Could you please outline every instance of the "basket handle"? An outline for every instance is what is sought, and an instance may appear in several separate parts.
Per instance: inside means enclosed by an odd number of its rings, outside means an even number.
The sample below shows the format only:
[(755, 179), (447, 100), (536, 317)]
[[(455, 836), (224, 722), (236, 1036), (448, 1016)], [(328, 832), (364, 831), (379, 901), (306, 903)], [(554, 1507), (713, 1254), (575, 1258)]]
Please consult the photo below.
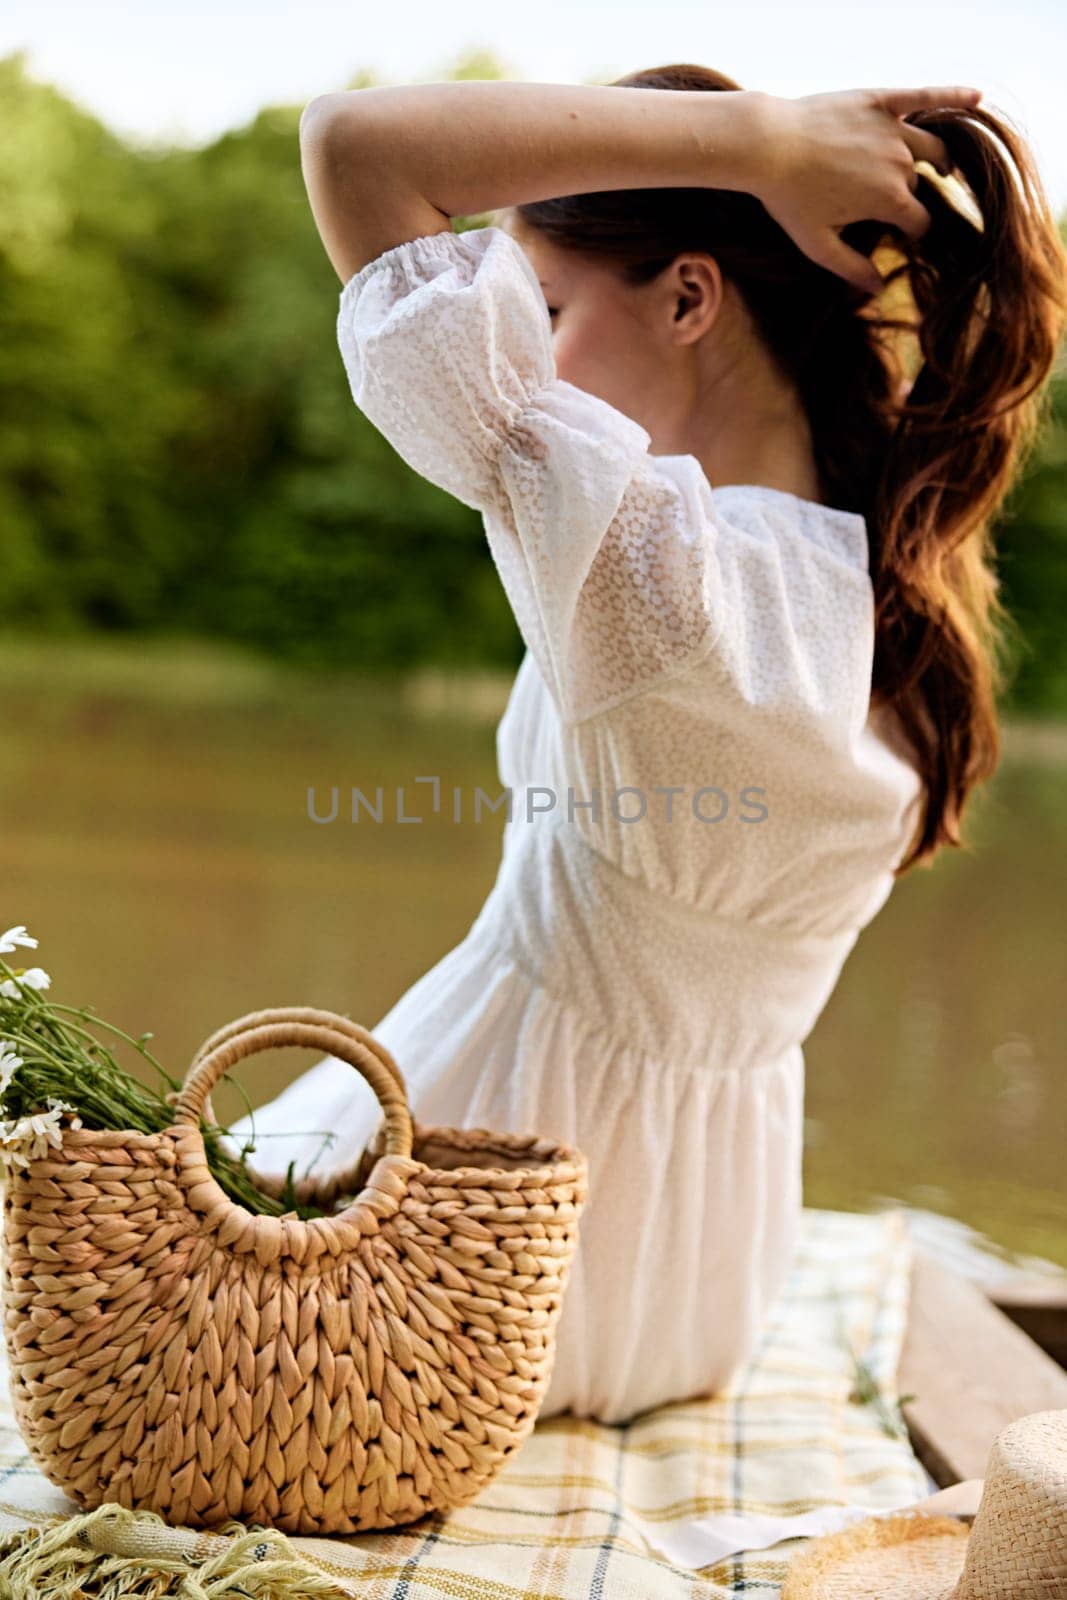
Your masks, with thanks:
[[(202, 1115), (215, 1122), (209, 1091), (236, 1062), (262, 1050), (290, 1045), (323, 1050), (349, 1063), (364, 1077), (378, 1098), (384, 1113), (385, 1144), (382, 1154), (412, 1156), (413, 1126), (402, 1073), (390, 1053), (366, 1028), (336, 1013), (309, 1007), (280, 1007), (249, 1013), (229, 1023), (208, 1037), (193, 1057), (179, 1093), (173, 1097), (176, 1124), (199, 1127)], [(342, 1192), (344, 1173), (328, 1180), (331, 1189)], [(363, 1159), (362, 1153), (352, 1172), (357, 1171)]]

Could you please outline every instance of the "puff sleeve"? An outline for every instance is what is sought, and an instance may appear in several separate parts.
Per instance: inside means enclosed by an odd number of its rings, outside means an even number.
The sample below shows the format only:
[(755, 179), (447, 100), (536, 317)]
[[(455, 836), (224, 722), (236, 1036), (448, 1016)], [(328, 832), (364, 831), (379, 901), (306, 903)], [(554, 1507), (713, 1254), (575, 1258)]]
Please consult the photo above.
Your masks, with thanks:
[(415, 471), (482, 514), (490, 550), (523, 638), (564, 721), (581, 721), (684, 669), (710, 651), (721, 623), (720, 589), (715, 580), (715, 531), (669, 474), (657, 472), (648, 434), (632, 417), (556, 376), (548, 310), (532, 265), (510, 233), (495, 226), (425, 235), (393, 246), (361, 269), (341, 288), (337, 340), (355, 404)]

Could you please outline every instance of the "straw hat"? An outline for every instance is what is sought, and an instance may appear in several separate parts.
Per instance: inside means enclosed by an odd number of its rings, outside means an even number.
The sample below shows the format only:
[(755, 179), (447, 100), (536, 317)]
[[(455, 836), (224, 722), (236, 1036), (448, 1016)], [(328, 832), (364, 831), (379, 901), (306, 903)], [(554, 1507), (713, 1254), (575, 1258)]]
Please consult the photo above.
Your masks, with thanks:
[(996, 1436), (989, 1455), (981, 1499), (970, 1530), (960, 1520), (915, 1510), (866, 1520), (843, 1531), (815, 1539), (793, 1559), (779, 1600), (1063, 1600), (1067, 1595), (1067, 1410), (1045, 1410), (1026, 1415), (1009, 1424)]

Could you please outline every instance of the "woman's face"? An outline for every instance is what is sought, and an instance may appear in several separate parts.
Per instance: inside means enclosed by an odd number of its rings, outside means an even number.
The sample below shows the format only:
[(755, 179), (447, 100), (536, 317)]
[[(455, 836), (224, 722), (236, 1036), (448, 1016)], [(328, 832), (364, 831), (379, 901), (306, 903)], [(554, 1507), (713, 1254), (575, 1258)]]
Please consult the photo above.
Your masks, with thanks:
[(682, 256), (649, 284), (635, 286), (625, 283), (614, 265), (561, 247), (532, 231), (516, 225), (507, 227), (535, 269), (551, 318), (554, 357), (558, 377), (601, 398), (639, 421), (653, 437), (671, 430), (673, 419), (691, 407), (694, 347), (713, 323), (721, 296), (721, 278), (710, 256)]

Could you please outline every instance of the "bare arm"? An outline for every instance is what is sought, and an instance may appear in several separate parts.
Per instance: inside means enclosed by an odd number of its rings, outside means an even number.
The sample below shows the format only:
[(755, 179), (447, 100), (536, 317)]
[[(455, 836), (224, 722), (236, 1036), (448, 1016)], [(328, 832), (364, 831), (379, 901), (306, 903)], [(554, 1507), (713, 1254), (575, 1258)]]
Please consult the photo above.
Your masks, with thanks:
[(385, 250), (408, 239), (450, 228), (450, 217), (479, 215), (497, 208), (561, 195), (622, 188), (713, 187), (753, 192), (813, 259), (872, 291), (879, 283), (871, 264), (837, 238), (836, 229), (855, 219), (876, 217), (919, 235), (930, 219), (910, 190), (915, 159), (949, 170), (942, 141), (903, 122), (905, 113), (934, 106), (976, 104), (980, 93), (970, 89), (864, 90), (786, 100), (753, 91), (718, 92), (492, 81), (461, 81), (377, 87), (320, 96), (307, 106), (300, 124), (302, 164), (312, 210), (327, 252), (342, 282)]

